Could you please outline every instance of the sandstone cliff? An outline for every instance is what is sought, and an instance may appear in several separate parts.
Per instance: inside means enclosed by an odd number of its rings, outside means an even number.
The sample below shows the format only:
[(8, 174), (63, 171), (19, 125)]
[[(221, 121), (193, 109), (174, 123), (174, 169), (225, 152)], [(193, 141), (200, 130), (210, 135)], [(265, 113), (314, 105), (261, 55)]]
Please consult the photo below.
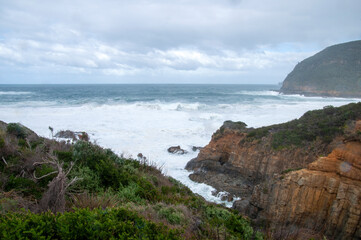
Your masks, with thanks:
[[(225, 124), (218, 132), (214, 134), (210, 143), (200, 151), (198, 157), (190, 161), (185, 168), (195, 171), (189, 176), (193, 180), (210, 184), (220, 191), (227, 191), (243, 199), (234, 203), (234, 207), (252, 218), (259, 224), (273, 230), (273, 237), (280, 238), (295, 237), (299, 239), (325, 235), (330, 239), (357, 239), (361, 237), (361, 111), (361, 103), (348, 105), (343, 107), (310, 112), (301, 118), (290, 123), (282, 124), (259, 129), (250, 129), (243, 127), (236, 127), (240, 124)], [(338, 123), (341, 130), (331, 126), (325, 130), (325, 135), (314, 138), (310, 137), (305, 129), (319, 130), (323, 114), (331, 121), (335, 122), (338, 116), (344, 119)], [(287, 146), (280, 144), (280, 136), (287, 142)], [(309, 120), (314, 118), (318, 121), (314, 123)], [(306, 127), (297, 132), (297, 127)], [(351, 116), (344, 113), (352, 111)]]
[(355, 97), (361, 97), (361, 41), (354, 41), (346, 43), (331, 46), (316, 54), (315, 55), (304, 60), (295, 66), (294, 70), (290, 73), (288, 75), (284, 81), (280, 92), (287, 94), (299, 94), (317, 96)]

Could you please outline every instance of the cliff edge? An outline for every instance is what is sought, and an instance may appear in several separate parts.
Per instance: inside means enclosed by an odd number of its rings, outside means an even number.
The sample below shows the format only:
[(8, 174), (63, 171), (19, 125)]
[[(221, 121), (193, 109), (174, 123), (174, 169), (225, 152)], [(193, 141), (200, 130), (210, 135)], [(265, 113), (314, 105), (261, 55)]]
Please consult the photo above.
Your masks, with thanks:
[(293, 71), (286, 77), (280, 90), (281, 93), (288, 94), (300, 94), (310, 96), (322, 96), (345, 97), (361, 97), (361, 41), (354, 41), (331, 46), (297, 64)]
[(213, 186), (219, 191), (227, 191), (231, 194), (242, 198), (234, 203), (233, 207), (251, 218), (262, 227), (268, 229), (276, 239), (292, 238), (301, 239), (317, 238), (327, 234), (328, 239), (356, 239), (361, 238), (361, 103), (344, 105), (339, 108), (329, 107), (319, 110), (308, 112), (299, 119), (284, 123), (256, 129), (246, 127), (244, 123), (227, 122), (214, 134), (210, 143), (201, 150), (197, 158), (193, 159), (187, 164), (186, 168), (193, 171), (189, 178), (196, 181), (208, 183)]

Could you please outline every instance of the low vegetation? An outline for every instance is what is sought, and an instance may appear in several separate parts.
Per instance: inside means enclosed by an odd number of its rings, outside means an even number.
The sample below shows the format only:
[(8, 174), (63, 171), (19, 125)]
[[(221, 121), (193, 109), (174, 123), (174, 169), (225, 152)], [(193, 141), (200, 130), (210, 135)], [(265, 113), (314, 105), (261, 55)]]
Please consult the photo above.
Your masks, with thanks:
[(163, 175), (161, 171), (144, 157), (130, 159), (114, 154), (111, 150), (102, 148), (88, 141), (80, 140), (73, 144), (42, 138), (20, 124), (7, 124), (0, 122), (0, 239), (254, 239), (262, 239), (262, 235), (252, 229), (249, 221), (241, 215), (222, 206), (209, 203), (173, 178)]
[(357, 103), (353, 103), (340, 107), (327, 106), (320, 110), (307, 111), (301, 118), (281, 124), (249, 130), (247, 137), (249, 139), (260, 139), (267, 136), (272, 135), (272, 139), (271, 144), (272, 148), (278, 150), (292, 146), (302, 146), (312, 141), (319, 140), (325, 143), (330, 143), (335, 136), (344, 133), (346, 124), (352, 120), (361, 119), (361, 102)]

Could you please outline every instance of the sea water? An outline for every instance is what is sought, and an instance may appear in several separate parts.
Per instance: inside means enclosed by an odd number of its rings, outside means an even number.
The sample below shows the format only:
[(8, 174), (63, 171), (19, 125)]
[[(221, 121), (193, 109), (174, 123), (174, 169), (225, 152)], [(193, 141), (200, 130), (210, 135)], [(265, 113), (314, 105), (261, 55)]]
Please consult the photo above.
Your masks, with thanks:
[[(213, 187), (193, 182), (188, 178), (189, 172), (184, 169), (187, 162), (198, 155), (192, 150), (193, 146), (205, 146), (210, 140), (212, 135), (226, 120), (243, 121), (250, 127), (259, 127), (283, 122), (298, 118), (308, 110), (319, 109), (328, 105), (339, 106), (352, 102), (356, 102), (361, 99), (324, 98), (320, 97), (306, 97), (298, 95), (281, 95), (276, 90), (280, 87), (276, 85), (0, 85), (0, 120), (7, 122), (19, 122), (33, 130), (38, 134), (45, 137), (51, 137), (49, 126), (54, 129), (54, 133), (60, 130), (86, 131), (91, 136), (91, 141), (95, 141), (101, 146), (113, 149), (116, 153), (135, 158), (139, 152), (163, 169), (164, 173), (180, 181), (186, 185), (193, 191), (201, 195), (210, 201), (222, 203), (219, 197), (212, 195)], [(183, 155), (171, 154), (166, 151), (170, 147), (179, 145), (189, 153)], [(233, 203), (225, 203), (228, 207)]]

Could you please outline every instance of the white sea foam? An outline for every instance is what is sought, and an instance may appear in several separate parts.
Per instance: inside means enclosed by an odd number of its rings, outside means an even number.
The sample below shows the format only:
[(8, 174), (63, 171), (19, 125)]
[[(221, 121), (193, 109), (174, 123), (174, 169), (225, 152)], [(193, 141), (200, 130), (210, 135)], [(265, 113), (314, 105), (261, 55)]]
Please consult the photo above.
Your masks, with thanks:
[(21, 91), (23, 92), (17, 91), (0, 91), (0, 95), (19, 95), (34, 94), (31, 92), (25, 92)]
[(264, 96), (278, 96), (279, 94), (279, 92), (275, 91), (268, 90), (266, 91), (242, 91), (235, 93), (238, 94), (243, 95), (247, 95)]
[[(248, 102), (233, 104), (217, 104), (211, 105), (196, 103), (175, 102), (171, 103), (162, 102), (126, 103), (97, 104), (69, 105), (56, 105), (52, 102), (47, 103), (41, 102), (31, 102), (0, 106), (0, 119), (7, 122), (19, 122), (29, 127), (42, 136), (50, 137), (49, 126), (53, 127), (55, 131), (70, 129), (76, 131), (85, 131), (89, 133), (92, 139), (102, 146), (113, 149), (116, 153), (124, 153), (136, 157), (140, 152), (150, 160), (164, 166), (165, 173), (175, 178), (190, 187), (191, 190), (198, 193), (210, 201), (221, 203), (220, 198), (210, 194), (214, 189), (210, 186), (193, 182), (187, 177), (190, 173), (183, 169), (188, 161), (197, 156), (198, 152), (192, 152), (192, 146), (204, 146), (210, 141), (212, 133), (216, 131), (225, 120), (242, 121), (252, 127), (258, 127), (288, 121), (299, 117), (306, 111), (321, 108), (328, 105), (339, 106), (356, 100), (330, 98), (316, 98), (294, 97), (290, 99), (285, 96), (280, 96), (281, 100), (276, 101), (263, 99), (252, 102)], [(172, 155), (167, 152), (167, 147), (179, 145), (190, 153), (183, 155)], [(228, 207), (232, 203), (226, 203)]]

